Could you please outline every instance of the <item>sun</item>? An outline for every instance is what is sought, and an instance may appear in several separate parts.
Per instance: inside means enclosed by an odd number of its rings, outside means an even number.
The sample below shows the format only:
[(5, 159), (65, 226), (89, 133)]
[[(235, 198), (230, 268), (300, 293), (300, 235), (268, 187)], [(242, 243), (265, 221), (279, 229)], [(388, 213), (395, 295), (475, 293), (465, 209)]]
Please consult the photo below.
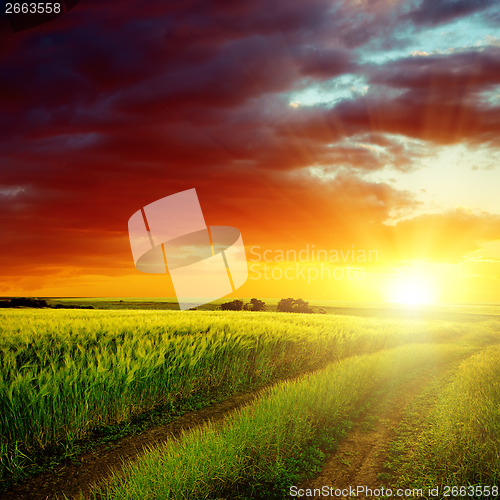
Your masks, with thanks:
[(404, 274), (400, 275), (392, 281), (388, 287), (387, 300), (390, 302), (403, 305), (414, 306), (427, 305), (437, 303), (437, 294), (436, 285), (430, 277), (419, 275), (411, 274)]

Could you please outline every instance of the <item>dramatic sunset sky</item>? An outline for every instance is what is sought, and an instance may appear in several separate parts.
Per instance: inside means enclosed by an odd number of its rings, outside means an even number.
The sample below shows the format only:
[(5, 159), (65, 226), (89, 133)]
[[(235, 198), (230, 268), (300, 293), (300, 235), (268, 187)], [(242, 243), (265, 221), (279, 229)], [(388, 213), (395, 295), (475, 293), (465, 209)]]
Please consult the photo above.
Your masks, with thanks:
[[(134, 268), (127, 229), (128, 218), (138, 209), (162, 197), (195, 187), (208, 225), (232, 225), (241, 231), (250, 267), (249, 279), (233, 296), (279, 297), (372, 302), (391, 300), (458, 303), (500, 303), (500, 4), (494, 0), (327, 0), (178, 0), (81, 0), (73, 10), (39, 27), (13, 33), (3, 24), (0, 41), (0, 296), (174, 296), (168, 276), (144, 274)], [(324, 254), (349, 256), (343, 262), (324, 261)]]

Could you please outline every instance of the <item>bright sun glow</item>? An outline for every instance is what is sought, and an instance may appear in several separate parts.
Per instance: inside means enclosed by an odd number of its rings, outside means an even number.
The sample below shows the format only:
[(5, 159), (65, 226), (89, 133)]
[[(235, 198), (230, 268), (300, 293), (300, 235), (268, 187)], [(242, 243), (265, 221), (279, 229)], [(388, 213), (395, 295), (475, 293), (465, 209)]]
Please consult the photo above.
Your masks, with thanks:
[(437, 300), (435, 285), (431, 279), (422, 276), (408, 275), (402, 275), (395, 279), (395, 280), (390, 286), (388, 292), (388, 301), (391, 302), (404, 305), (425, 305), (435, 303)]

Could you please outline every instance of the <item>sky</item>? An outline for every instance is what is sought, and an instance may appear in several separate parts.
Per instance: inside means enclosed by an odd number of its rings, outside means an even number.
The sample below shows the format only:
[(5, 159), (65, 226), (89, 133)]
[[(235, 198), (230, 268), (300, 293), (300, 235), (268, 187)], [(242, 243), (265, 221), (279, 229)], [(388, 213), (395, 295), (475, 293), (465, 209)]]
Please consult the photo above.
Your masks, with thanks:
[(73, 9), (45, 24), (14, 33), (2, 17), (0, 36), (0, 296), (55, 296), (170, 297), (175, 294), (168, 276), (142, 273), (135, 268), (128, 235), (128, 220), (138, 209), (166, 196), (195, 187), (207, 224), (234, 226), (241, 232), (249, 268), (249, 278), (233, 297), (300, 297), (307, 299), (374, 302), (409, 301), (456, 303), (500, 303), (500, 6), (496, 1), (435, 0), (272, 0), (167, 1), (161, 0), (80, 1)]

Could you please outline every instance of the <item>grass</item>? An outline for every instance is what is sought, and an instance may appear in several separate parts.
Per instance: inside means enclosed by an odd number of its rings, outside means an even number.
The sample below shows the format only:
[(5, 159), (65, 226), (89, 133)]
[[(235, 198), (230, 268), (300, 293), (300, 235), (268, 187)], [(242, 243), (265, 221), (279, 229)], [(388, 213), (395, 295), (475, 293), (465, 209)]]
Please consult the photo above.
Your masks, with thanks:
[[(378, 352), (410, 344), (421, 344), (422, 350), (433, 344), (435, 350), (482, 348), (498, 341), (500, 337), (495, 319), (464, 325), (455, 321), (391, 318), (242, 312), (200, 311), (193, 312), (122, 310), (19, 310), (0, 310), (0, 479), (7, 484), (54, 465), (62, 457), (75, 457), (96, 435), (101, 442), (141, 430), (148, 425), (167, 421), (184, 412), (206, 406), (215, 400), (302, 373), (356, 355)], [(240, 480), (237, 491), (256, 480), (270, 484), (280, 477), (289, 479), (287, 472), (307, 462), (320, 463), (324, 449), (331, 448), (349, 425), (349, 417), (335, 421), (333, 434), (328, 434), (315, 420), (318, 408), (299, 431), (307, 438), (285, 461), (278, 460), (264, 476)], [(379, 378), (366, 374), (365, 386), (374, 389), (384, 377), (399, 379), (398, 361), (386, 357), (387, 364)], [(345, 406), (354, 413), (360, 409), (358, 402), (367, 401), (361, 390), (356, 390)], [(293, 415), (297, 410), (283, 407), (284, 412)], [(330, 420), (325, 415), (325, 429), (330, 429)], [(419, 352), (420, 346), (415, 345), (412, 352)], [(311, 437), (305, 428), (311, 426)], [(494, 419), (491, 411), (486, 418)], [(239, 474), (246, 478), (245, 470)]]
[(382, 321), (377, 319), (270, 313), (200, 311), (190, 314), (176, 311), (50, 310), (0, 310), (0, 476), (3, 481), (13, 481), (51, 465), (57, 456), (70, 457), (79, 452), (81, 442), (100, 429), (121, 426), (115, 434), (124, 432), (128, 423), (153, 410), (174, 414), (191, 409), (194, 401), (201, 407), (210, 403), (217, 394), (228, 395), (287, 376), (291, 376), (356, 353), (369, 352), (418, 340), (444, 341), (457, 334), (454, 327), (436, 329), (421, 322), (408, 321), (402, 334), (400, 320)]
[[(399, 485), (424, 487), (430, 485), (440, 486), (442, 492), (446, 485), (470, 487), (496, 486), (500, 481), (500, 346), (494, 345), (486, 347), (466, 360), (453, 372), (435, 383), (429, 392), (422, 394), (420, 398), (408, 412), (399, 429), (399, 436), (392, 445), (392, 467), (399, 472)], [(468, 498), (486, 496), (466, 491)], [(451, 498), (463, 496), (458, 489)], [(491, 496), (495, 497), (500, 493), (497, 489)]]
[(222, 429), (208, 425), (185, 435), (179, 440), (151, 450), (135, 463), (126, 468), (123, 476), (116, 475), (106, 488), (97, 490), (94, 495), (104, 499), (125, 499), (148, 498), (152, 499), (215, 498), (284, 498), (305, 467), (310, 470), (310, 456), (319, 465), (324, 457), (320, 449), (328, 430), (330, 451), (349, 427), (354, 416), (363, 409), (373, 394), (387, 383), (393, 387), (409, 373), (417, 374), (431, 365), (439, 364), (444, 359), (463, 354), (468, 348), (458, 346), (410, 345), (373, 354), (352, 357), (299, 380), (280, 384), (255, 403), (230, 417)]

